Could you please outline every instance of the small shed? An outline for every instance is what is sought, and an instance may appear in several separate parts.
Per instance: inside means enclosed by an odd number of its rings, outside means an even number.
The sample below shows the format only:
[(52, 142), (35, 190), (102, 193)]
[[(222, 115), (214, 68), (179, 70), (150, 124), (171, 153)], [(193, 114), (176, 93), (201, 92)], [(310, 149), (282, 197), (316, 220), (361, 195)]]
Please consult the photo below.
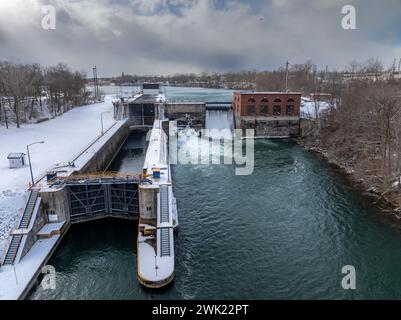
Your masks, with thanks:
[(26, 165), (26, 154), (22, 153), (10, 153), (7, 159), (9, 160), (9, 167), (10, 169), (15, 168), (20, 168)]

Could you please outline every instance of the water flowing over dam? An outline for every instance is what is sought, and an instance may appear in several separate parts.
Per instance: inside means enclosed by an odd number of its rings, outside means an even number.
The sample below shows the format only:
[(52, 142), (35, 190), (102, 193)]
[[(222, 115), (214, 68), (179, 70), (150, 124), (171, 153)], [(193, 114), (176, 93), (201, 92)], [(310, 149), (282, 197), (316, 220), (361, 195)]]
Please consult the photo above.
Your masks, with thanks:
[(222, 130), (227, 129), (231, 131), (229, 132), (233, 132), (234, 128), (234, 118), (232, 110), (207, 110), (206, 115), (206, 129), (210, 129), (208, 130), (215, 129)]
[(226, 140), (230, 140), (233, 138), (234, 130), (234, 115), (232, 109), (226, 110), (222, 110), (216, 109), (218, 110), (207, 110), (206, 113), (205, 128), (209, 130), (210, 136), (218, 139), (223, 138)]

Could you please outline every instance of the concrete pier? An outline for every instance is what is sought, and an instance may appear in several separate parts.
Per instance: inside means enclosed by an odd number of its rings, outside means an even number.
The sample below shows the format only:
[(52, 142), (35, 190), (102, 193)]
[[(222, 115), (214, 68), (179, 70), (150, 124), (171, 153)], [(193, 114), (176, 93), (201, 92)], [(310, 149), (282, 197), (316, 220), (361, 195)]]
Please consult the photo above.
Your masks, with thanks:
[(143, 182), (140, 187), (140, 218), (138, 230), (137, 257), (137, 272), (138, 280), (143, 286), (151, 288), (160, 288), (165, 286), (172, 282), (174, 278), (175, 268), (174, 245), (174, 229), (178, 227), (177, 211), (176, 204), (172, 189), (172, 183), (168, 152), (168, 140), (166, 135), (163, 130), (163, 121), (156, 120), (153, 127), (143, 169)]

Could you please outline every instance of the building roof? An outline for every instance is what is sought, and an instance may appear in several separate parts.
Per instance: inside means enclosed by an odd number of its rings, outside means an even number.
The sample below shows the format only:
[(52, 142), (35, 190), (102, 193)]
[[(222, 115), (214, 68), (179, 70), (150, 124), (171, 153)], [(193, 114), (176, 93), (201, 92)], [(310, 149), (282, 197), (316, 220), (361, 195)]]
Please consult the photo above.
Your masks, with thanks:
[(161, 87), (162, 86), (158, 83), (143, 83), (142, 85), (142, 89), (145, 90), (159, 90)]
[(234, 94), (249, 95), (302, 95), (302, 93), (300, 92), (266, 92), (262, 92), (242, 91), (233, 92), (236, 93)]
[(19, 159), (25, 156), (25, 154), (23, 153), (10, 153), (7, 158), (8, 159)]
[(134, 98), (129, 100), (129, 103), (132, 104), (148, 104), (161, 103), (165, 102), (165, 98), (163, 94), (142, 94), (142, 95), (134, 97)]

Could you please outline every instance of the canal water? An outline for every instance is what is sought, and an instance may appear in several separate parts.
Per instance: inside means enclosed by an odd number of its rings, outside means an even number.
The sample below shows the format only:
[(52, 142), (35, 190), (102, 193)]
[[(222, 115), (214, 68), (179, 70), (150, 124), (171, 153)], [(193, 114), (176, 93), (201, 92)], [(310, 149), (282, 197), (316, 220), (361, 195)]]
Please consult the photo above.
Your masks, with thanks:
[[(30, 299), (345, 299), (368, 299), (401, 298), (401, 236), (400, 225), (356, 191), (341, 172), (329, 166), (315, 155), (288, 141), (258, 140), (255, 146), (255, 170), (251, 176), (236, 176), (234, 165), (173, 165), (174, 190), (179, 210), (180, 228), (176, 238), (176, 278), (172, 285), (160, 291), (153, 291), (142, 288), (136, 280), (136, 244), (137, 228), (136, 223), (116, 220), (106, 220), (73, 226), (49, 263), (57, 270), (57, 289), (48, 291), (37, 286), (30, 295)], [(342, 268), (346, 265), (353, 265), (356, 270), (356, 290), (346, 291), (341, 288)], [(134, 154), (142, 154), (140, 148), (141, 138), (134, 137), (127, 141), (136, 150)], [(115, 170), (124, 167), (126, 154), (131, 157), (132, 153), (128, 152), (115, 162)]]
[(143, 165), (145, 160), (147, 143), (146, 140), (146, 133), (135, 133), (137, 134), (132, 134), (128, 137), (120, 151), (107, 170), (107, 171), (123, 173), (124, 174), (138, 174), (142, 172)]

